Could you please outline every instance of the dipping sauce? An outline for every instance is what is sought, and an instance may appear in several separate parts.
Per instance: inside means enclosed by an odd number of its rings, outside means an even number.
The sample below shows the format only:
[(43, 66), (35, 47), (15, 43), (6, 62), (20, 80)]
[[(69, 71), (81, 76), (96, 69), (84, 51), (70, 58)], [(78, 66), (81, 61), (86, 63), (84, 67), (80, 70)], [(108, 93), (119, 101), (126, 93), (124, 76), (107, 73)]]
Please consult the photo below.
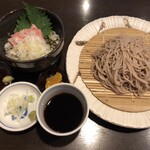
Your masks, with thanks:
[(63, 133), (66, 132), (68, 132), (78, 127), (82, 120), (83, 116), (83, 110), (81, 102), (75, 96), (71, 94), (66, 93), (62, 93), (62, 94), (57, 95), (53, 97), (48, 102), (45, 108), (44, 113), (44, 117), (47, 124), (52, 130)]

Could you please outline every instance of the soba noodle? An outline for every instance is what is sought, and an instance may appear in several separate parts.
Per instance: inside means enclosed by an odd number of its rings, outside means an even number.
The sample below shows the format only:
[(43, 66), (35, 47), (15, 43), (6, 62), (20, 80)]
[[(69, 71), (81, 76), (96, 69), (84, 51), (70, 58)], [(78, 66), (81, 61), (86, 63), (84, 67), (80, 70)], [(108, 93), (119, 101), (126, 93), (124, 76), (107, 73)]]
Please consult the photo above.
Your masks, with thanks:
[(150, 90), (150, 46), (145, 42), (143, 38), (139, 37), (134, 37), (122, 35), (120, 35), (104, 43), (101, 48), (95, 51), (92, 56), (93, 63), (92, 68), (94, 77), (105, 87), (113, 91), (117, 94), (124, 94), (130, 92), (134, 93), (135, 96), (139, 96), (143, 95), (145, 91)]

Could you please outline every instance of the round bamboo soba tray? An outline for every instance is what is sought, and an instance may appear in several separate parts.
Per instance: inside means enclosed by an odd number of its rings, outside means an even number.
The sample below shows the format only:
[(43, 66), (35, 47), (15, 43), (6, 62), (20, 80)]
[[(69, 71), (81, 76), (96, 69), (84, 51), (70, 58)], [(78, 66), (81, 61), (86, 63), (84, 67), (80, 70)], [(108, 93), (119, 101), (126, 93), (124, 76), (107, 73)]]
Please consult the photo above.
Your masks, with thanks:
[(149, 45), (150, 40), (150, 36), (149, 34), (139, 30), (131, 28), (120, 27), (118, 28), (114, 28), (106, 30), (92, 37), (84, 46), (81, 52), (79, 60), (79, 69), (81, 77), (86, 86), (97, 99), (107, 105), (111, 107), (122, 111), (133, 112), (140, 112), (150, 110), (150, 91), (145, 93), (142, 97), (136, 97), (131, 93), (124, 95), (117, 95), (113, 92), (112, 91), (107, 89), (101, 85), (99, 81), (98, 81), (94, 78), (92, 73), (91, 68), (92, 63), (91, 56), (95, 50), (99, 49), (99, 48), (103, 43), (109, 39), (119, 35), (121, 34), (125, 34), (135, 36), (140, 36), (144, 38)]

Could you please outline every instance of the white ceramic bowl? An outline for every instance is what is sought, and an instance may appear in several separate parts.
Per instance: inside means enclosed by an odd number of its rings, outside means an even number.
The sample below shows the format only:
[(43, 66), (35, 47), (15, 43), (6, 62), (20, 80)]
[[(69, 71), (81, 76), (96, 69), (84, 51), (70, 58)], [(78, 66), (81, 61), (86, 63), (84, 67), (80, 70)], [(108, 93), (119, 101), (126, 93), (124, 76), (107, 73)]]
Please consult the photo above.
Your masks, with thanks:
[[(8, 131), (13, 131), (13, 132), (26, 130), (27, 129), (33, 126), (37, 121), (36, 114), (36, 110), (37, 102), (41, 94), (40, 90), (34, 84), (27, 82), (16, 82), (7, 86), (0, 91), (0, 127)], [(30, 118), (31, 112), (35, 118), (33, 120), (31, 119)], [(16, 113), (16, 110), (17, 111), (19, 112)], [(23, 107), (24, 105), (24, 109)]]
[[(71, 84), (67, 83), (58, 83), (45, 90), (41, 95), (38, 101), (37, 108), (37, 118), (40, 124), (44, 130), (53, 135), (58, 136), (67, 136), (73, 134), (78, 131), (79, 131), (86, 121), (88, 117), (89, 111), (89, 109), (87, 101), (84, 95), (83, 94), (78, 88)], [(83, 113), (82, 118), (79, 124), (74, 128), (68, 131), (64, 132), (62, 132), (56, 131), (49, 126), (45, 120), (44, 113), (45, 108), (47, 104), (49, 101), (50, 99), (50, 103), (49, 103), (51, 106), (51, 103), (56, 95), (59, 95), (63, 93), (66, 93), (74, 95), (81, 104)], [(73, 121), (76, 120), (76, 116), (72, 115), (70, 112), (69, 117), (75, 118), (74, 119)], [(63, 125), (67, 125), (66, 123), (62, 123)], [(66, 116), (63, 117), (64, 121)], [(62, 105), (59, 107), (63, 107)], [(57, 112), (60, 113), (60, 111)], [(56, 117), (55, 115), (54, 117)]]

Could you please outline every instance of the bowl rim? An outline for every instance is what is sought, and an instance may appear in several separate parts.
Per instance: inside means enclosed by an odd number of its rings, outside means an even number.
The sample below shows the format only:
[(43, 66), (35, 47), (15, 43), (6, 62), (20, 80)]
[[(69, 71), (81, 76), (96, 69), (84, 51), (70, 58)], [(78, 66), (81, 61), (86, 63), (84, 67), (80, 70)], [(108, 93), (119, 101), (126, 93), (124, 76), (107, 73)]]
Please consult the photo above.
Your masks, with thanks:
[[(37, 86), (32, 83), (25, 81), (17, 81), (19, 82), (15, 82), (11, 84), (10, 84), (2, 89), (0, 92), (0, 97), (3, 93), (4, 92), (10, 88), (14, 87), (12, 86), (21, 85), (27, 85), (35, 89), (39, 94), (40, 97), (41, 93), (41, 92)], [(23, 127), (17, 128), (10, 127), (6, 125), (0, 120), (0, 128), (1, 128), (8, 131), (15, 132), (23, 131), (28, 129), (35, 125), (37, 123), (37, 119), (35, 120), (28, 125)], [(36, 111), (36, 106), (35, 109)], [(38, 103), (38, 100), (37, 101)]]
[[(89, 111), (89, 107), (88, 102), (85, 96), (81, 90), (74, 85), (70, 83), (58, 83), (54, 85), (53, 85), (49, 88), (48, 88), (43, 92), (39, 98), (39, 99), (37, 103), (37, 110), (36, 108), (37, 112), (36, 110), (37, 116), (37, 120), (44, 130), (53, 135), (58, 136), (68, 136), (73, 134), (80, 130), (87, 120), (88, 119)], [(46, 128), (43, 124), (39, 116), (40, 116), (39, 113), (39, 108), (44, 95), (45, 95), (52, 89), (57, 87), (59, 86), (68, 86), (73, 88), (79, 92), (81, 93), (81, 94), (84, 98), (86, 106), (86, 110), (87, 108), (86, 114), (84, 118), (78, 127), (76, 128), (71, 131), (62, 133), (51, 130), (51, 131)]]
[[(59, 22), (61, 26), (62, 32), (62, 37), (60, 38), (60, 42), (58, 44), (55, 49), (43, 56), (35, 59), (29, 60), (16, 60), (8, 57), (4, 55), (1, 55), (2, 58), (8, 60), (6, 61), (11, 61), (17, 63), (30, 63), (40, 61), (45, 58), (49, 56), (50, 55), (56, 54), (54, 53), (58, 51), (56, 50), (60, 48), (64, 45), (65, 34), (64, 27), (64, 25), (60, 17), (55, 13), (51, 11), (46, 8), (41, 7), (37, 7), (37, 8), (50, 14), (57, 18), (57, 19)], [(11, 15), (16, 12), (19, 11), (25, 11), (25, 8), (18, 8), (13, 10), (12, 10), (1, 17), (0, 18), (0, 24), (7, 16), (8, 18), (10, 14)]]

